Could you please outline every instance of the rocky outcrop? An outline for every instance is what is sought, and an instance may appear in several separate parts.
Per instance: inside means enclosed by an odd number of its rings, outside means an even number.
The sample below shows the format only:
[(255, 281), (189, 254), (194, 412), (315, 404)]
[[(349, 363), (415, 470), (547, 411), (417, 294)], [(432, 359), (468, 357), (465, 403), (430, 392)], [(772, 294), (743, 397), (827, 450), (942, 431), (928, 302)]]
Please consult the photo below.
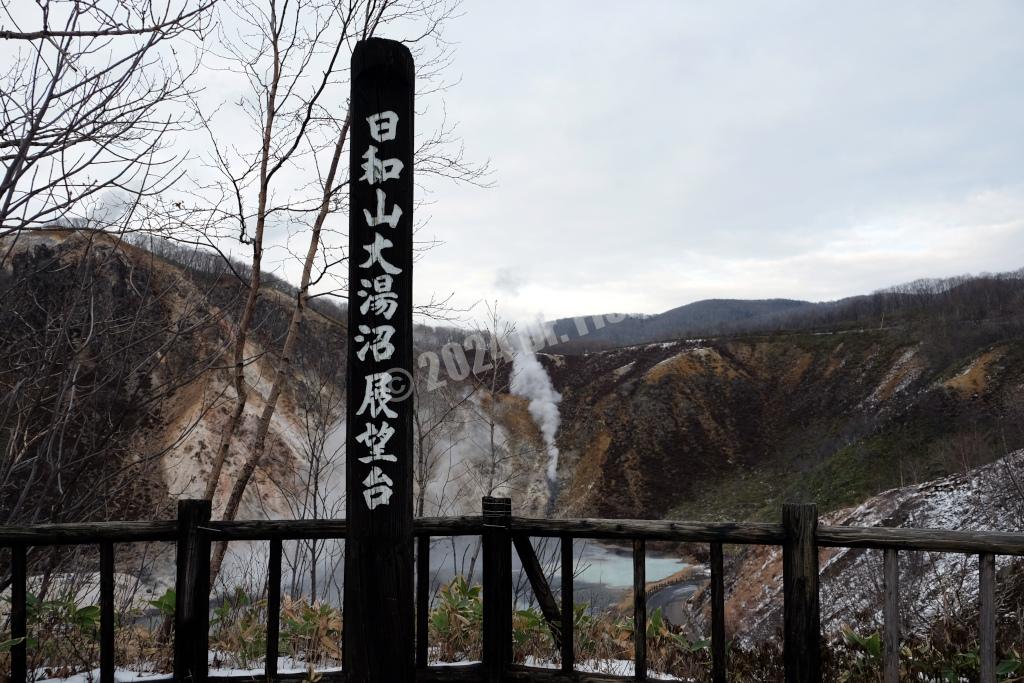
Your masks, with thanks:
[[(809, 499), (829, 510), (848, 505), (905, 482), (925, 480), (988, 461), (1015, 444), (1024, 445), (1019, 406), (1024, 395), (1024, 344), (1015, 339), (966, 348), (952, 364), (929, 349), (927, 336), (904, 329), (657, 343), (562, 358), (547, 365), (561, 396), (562, 423), (557, 442), (562, 453), (560, 510), (563, 514), (611, 517), (773, 519), (784, 499)], [(967, 445), (960, 463), (957, 443)]]

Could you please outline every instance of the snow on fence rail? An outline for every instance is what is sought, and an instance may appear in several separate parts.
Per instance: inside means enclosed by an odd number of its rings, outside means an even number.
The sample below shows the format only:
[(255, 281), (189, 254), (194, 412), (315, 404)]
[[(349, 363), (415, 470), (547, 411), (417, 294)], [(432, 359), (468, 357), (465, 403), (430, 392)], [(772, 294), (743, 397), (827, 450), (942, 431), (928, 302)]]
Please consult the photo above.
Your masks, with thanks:
[[(712, 681), (726, 682), (723, 544), (774, 545), (783, 548), (784, 656), (787, 683), (821, 683), (818, 547), (866, 548), (884, 550), (884, 681), (897, 683), (899, 670), (898, 553), (904, 550), (977, 554), (979, 563), (981, 683), (995, 683), (995, 555), (1024, 556), (1024, 534), (900, 528), (820, 526), (815, 505), (783, 505), (783, 523), (708, 523), (644, 520), (575, 519), (537, 519), (512, 516), (510, 498), (484, 498), (482, 516), (415, 519), (416, 548), (416, 657), (418, 681), (536, 681), (569, 682), (647, 680), (645, 558), (647, 540), (710, 544)], [(11, 549), (11, 639), (24, 638), (27, 632), (27, 549), (33, 546), (68, 545), (98, 545), (100, 550), (100, 683), (114, 682), (114, 546), (121, 543), (176, 542), (177, 550), (174, 669), (173, 680), (213, 681), (246, 680), (252, 676), (211, 676), (208, 671), (209, 631), (209, 557), (211, 541), (269, 540), (267, 649), (264, 676), (269, 681), (300, 679), (305, 675), (277, 672), (281, 597), (282, 540), (345, 538), (349, 529), (346, 520), (212, 521), (209, 501), (182, 500), (176, 521), (55, 524), (0, 528), (0, 546)], [(600, 675), (576, 671), (573, 641), (573, 539), (632, 540), (634, 562), (635, 667), (632, 677)], [(483, 662), (460, 666), (429, 666), (427, 641), (431, 536), (478, 535), (483, 538)], [(560, 671), (512, 664), (512, 552), (514, 547), (562, 656)], [(555, 537), (561, 540), (561, 595), (556, 599), (541, 569), (529, 537)], [(11, 682), (22, 683), (28, 678), (25, 640), (11, 649)], [(322, 681), (345, 681), (344, 671), (323, 672)]]

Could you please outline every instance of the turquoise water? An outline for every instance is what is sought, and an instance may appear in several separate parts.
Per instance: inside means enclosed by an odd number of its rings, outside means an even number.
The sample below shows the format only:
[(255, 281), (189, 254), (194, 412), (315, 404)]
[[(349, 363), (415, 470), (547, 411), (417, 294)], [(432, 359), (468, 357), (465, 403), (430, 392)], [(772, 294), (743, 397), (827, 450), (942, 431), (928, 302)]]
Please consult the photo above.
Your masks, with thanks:
[[(589, 540), (575, 540), (574, 545), (574, 592), (576, 601), (587, 603), (597, 610), (619, 603), (633, 588), (633, 560), (631, 547)], [(469, 576), (472, 571), (474, 581), (479, 583), (482, 559), (479, 553), (475, 564), (472, 559), (479, 540), (476, 536), (435, 539), (431, 549), (432, 583), (437, 586), (447, 583), (456, 575)], [(557, 593), (561, 584), (559, 540), (554, 539), (533, 538), (533, 546), (553, 590)], [(650, 582), (660, 580), (687, 567), (688, 563), (681, 558), (649, 550), (646, 555), (646, 580)], [(528, 585), (517, 554), (513, 552), (513, 574), (516, 585), (524, 587)]]
[[(601, 584), (610, 588), (631, 588), (633, 581), (633, 562), (632, 549), (590, 541), (577, 540), (574, 544), (574, 553), (577, 558), (576, 580), (596, 584)], [(645, 571), (648, 582), (661, 580), (687, 567), (687, 563), (679, 558), (648, 551), (646, 555)]]

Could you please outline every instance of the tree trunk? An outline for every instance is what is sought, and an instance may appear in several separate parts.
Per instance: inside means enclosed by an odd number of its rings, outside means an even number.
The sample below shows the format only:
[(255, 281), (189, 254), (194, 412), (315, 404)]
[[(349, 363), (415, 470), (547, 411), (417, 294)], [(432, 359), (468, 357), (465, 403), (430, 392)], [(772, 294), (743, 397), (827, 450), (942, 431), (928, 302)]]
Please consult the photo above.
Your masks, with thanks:
[[(321, 205), (313, 227), (305, 260), (299, 289), (286, 336), (275, 370), (271, 391), (265, 402), (257, 426), (257, 432), (252, 451), (236, 478), (222, 516), (223, 520), (230, 521), (235, 519), (244, 493), (251, 478), (262, 462), (271, 421), (284, 386), (290, 378), (292, 357), (296, 346), (308, 298), (312, 269), (319, 246), (322, 228), (330, 209), (334, 183), (348, 131), (349, 123), (347, 117), (336, 144), (330, 168), (324, 183), (324, 191)], [(220, 572), (227, 546), (227, 542), (219, 542), (216, 547), (211, 562), (211, 584)]]

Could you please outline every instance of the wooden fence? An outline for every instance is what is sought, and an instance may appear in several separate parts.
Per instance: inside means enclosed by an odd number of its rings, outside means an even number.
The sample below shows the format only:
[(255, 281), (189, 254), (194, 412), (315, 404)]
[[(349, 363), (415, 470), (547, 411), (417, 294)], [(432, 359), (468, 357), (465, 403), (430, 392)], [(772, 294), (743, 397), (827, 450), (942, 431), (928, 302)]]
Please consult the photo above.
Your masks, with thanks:
[[(977, 555), (979, 564), (981, 683), (996, 682), (995, 603), (995, 555), (1024, 555), (1024, 534), (911, 529), (820, 526), (814, 505), (784, 505), (781, 524), (581, 519), (532, 519), (512, 516), (510, 499), (483, 498), (482, 516), (416, 519), (415, 526), (417, 549), (417, 681), (544, 681), (552, 683), (647, 680), (645, 562), (647, 541), (706, 543), (710, 545), (712, 681), (727, 681), (724, 598), (723, 544), (782, 546), (784, 571), (784, 659), (786, 683), (817, 683), (821, 681), (818, 547), (877, 548), (884, 552), (884, 681), (897, 683), (899, 667), (898, 594), (898, 552), (903, 551), (934, 551)], [(212, 541), (269, 541), (267, 646), (264, 680), (300, 680), (306, 675), (277, 673), (283, 540), (346, 538), (345, 520), (252, 521), (212, 522), (208, 501), (180, 500), (177, 521), (62, 524), (0, 529), (0, 546), (11, 549), (11, 637), (18, 640), (27, 633), (27, 549), (32, 546), (97, 545), (100, 559), (100, 666), (102, 683), (114, 682), (114, 587), (115, 543), (174, 542), (177, 546), (176, 609), (173, 680), (210, 681), (248, 680), (252, 677), (211, 676), (207, 671), (210, 603), (209, 560)], [(629, 678), (575, 672), (573, 621), (573, 539), (631, 541), (634, 560), (635, 675)], [(431, 536), (480, 535), (483, 540), (483, 662), (457, 666), (428, 666), (429, 557)], [(561, 653), (561, 669), (534, 668), (512, 664), (512, 549), (517, 552)], [(561, 600), (551, 592), (529, 538), (550, 536), (561, 540)], [(26, 645), (22, 642), (11, 650), (11, 681), (20, 683), (28, 677)], [(345, 672), (324, 672), (322, 681), (345, 681)]]

